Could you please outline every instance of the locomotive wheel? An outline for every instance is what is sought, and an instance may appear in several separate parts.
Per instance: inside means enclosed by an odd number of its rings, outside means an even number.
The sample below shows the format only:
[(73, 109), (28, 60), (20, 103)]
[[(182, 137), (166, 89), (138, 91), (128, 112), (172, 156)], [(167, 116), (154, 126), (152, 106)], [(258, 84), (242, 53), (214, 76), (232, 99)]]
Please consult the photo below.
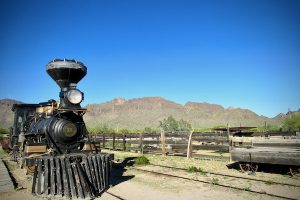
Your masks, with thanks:
[[(31, 166), (26, 166), (26, 164), (23, 164), (23, 167), (24, 165), (27, 173), (28, 174), (33, 174), (35, 169), (35, 165)], [(33, 153), (35, 154), (32, 154), (28, 157), (31, 158), (38, 157), (41, 155), (37, 153)]]
[(35, 169), (35, 166), (26, 166), (27, 175), (28, 174), (33, 174)]
[(289, 170), (289, 174), (293, 177), (300, 177), (300, 168), (298, 168), (290, 167)]

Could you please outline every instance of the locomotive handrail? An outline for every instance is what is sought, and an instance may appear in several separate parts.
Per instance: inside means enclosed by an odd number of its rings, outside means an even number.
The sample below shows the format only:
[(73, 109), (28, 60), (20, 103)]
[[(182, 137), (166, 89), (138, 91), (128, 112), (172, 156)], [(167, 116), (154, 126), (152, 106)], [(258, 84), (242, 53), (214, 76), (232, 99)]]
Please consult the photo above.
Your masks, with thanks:
[(35, 158), (50, 154), (52, 152), (48, 151), (47, 152), (39, 154), (33, 154), (26, 157), (23, 157), (23, 159), (30, 158)]
[(64, 111), (74, 111), (72, 112), (77, 111), (83, 111), (87, 112), (87, 109), (85, 108), (77, 109), (73, 109), (61, 108), (57, 108), (57, 110)]

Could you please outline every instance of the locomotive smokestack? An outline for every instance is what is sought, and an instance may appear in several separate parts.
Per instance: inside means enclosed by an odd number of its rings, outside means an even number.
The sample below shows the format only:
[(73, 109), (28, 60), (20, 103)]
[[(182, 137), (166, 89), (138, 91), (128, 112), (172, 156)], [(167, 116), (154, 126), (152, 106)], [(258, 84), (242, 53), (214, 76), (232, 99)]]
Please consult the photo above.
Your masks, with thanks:
[(74, 85), (76, 86), (77, 83), (85, 76), (87, 72), (87, 68), (83, 65), (83, 63), (75, 61), (76, 60), (69, 60), (65, 59), (63, 60), (59, 59), (55, 59), (47, 64), (46, 68), (47, 72), (54, 81), (59, 85), (61, 89), (71, 87)]
[(87, 70), (86, 65), (85, 67), (83, 63), (73, 60), (69, 60), (65, 59), (63, 60), (59, 59), (55, 59), (47, 64), (46, 66), (46, 70), (47, 72), (54, 81), (59, 85), (61, 89), (60, 95), (60, 107), (62, 108), (69, 109), (73, 109), (80, 108), (80, 104), (83, 99), (83, 94), (80, 90), (76, 89), (76, 86), (79, 81), (87, 74)]

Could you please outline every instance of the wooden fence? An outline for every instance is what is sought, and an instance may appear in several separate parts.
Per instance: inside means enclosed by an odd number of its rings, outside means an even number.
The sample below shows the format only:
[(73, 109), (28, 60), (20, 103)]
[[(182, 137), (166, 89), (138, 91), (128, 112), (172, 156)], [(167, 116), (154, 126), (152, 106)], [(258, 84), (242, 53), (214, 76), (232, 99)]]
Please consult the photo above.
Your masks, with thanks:
[(109, 133), (111, 134), (103, 133), (95, 134), (91, 137), (93, 142), (99, 147), (105, 149), (117, 150), (126, 151), (131, 151), (143, 153), (163, 154), (174, 155), (187, 155), (189, 146), (189, 152), (194, 158), (198, 155), (201, 150), (210, 150), (222, 153), (229, 151), (228, 137), (223, 135), (220, 133), (202, 133), (196, 132), (192, 133), (192, 137), (189, 145), (190, 132), (186, 132), (166, 133), (163, 132), (159, 134), (157, 133), (146, 134), (134, 133), (125, 134)]
[(182, 156), (189, 155), (189, 157), (203, 157), (203, 150), (208, 150), (222, 154), (230, 151), (235, 148), (265, 147), (285, 147), (300, 148), (300, 141), (299, 136), (274, 136), (266, 135), (250, 137), (235, 137), (227, 135), (227, 133), (220, 133), (186, 132), (167, 133), (161, 132), (163, 133), (153, 133), (149, 134), (133, 133), (124, 134), (114, 133), (106, 134), (108, 133), (100, 133), (92, 135), (92, 140), (99, 148), (124, 151), (130, 151), (144, 153), (172, 155), (180, 155)]

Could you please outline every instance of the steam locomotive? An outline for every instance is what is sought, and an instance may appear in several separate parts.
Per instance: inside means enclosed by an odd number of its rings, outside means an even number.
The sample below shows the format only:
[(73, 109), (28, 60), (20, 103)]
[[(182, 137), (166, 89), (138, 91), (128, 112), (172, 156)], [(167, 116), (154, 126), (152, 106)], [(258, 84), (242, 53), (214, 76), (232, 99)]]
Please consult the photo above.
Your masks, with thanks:
[(60, 101), (51, 100), (36, 104), (14, 104), (12, 109), (14, 112), (14, 123), (10, 135), (10, 146), (12, 150), (12, 158), (16, 161), (21, 161), (28, 172), (34, 174), (32, 190), (34, 194), (39, 195), (47, 194), (63, 196), (72, 198), (90, 198), (98, 196), (109, 187), (109, 177), (113, 155), (109, 154), (99, 154), (96, 147), (90, 139), (83, 118), (86, 110), (79, 105), (84, 100), (84, 93), (76, 88), (77, 84), (87, 73), (87, 67), (82, 63), (74, 60), (60, 59), (56, 59), (46, 64), (46, 70), (49, 75), (60, 87)]

